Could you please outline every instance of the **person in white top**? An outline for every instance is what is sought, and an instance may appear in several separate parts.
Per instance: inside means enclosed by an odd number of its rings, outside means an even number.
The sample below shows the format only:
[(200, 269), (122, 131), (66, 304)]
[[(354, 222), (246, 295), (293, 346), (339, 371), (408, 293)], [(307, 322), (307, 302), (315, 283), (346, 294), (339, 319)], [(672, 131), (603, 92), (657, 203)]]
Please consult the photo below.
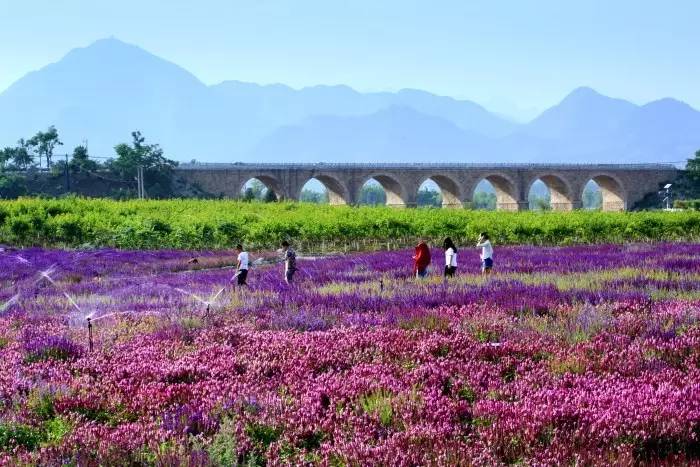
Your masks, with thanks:
[(481, 233), (476, 246), (477, 248), (481, 248), (481, 268), (483, 274), (490, 274), (493, 267), (493, 248), (490, 241), (489, 237), (486, 232)]
[(236, 248), (237, 253), (238, 251), (236, 273), (233, 277), (236, 279), (239, 286), (247, 285), (247, 277), (249, 265), (249, 256), (248, 252), (244, 251), (242, 245), (238, 244)]
[(443, 243), (443, 247), (445, 251), (445, 259), (444, 278), (453, 277), (456, 271), (457, 267), (457, 248), (451, 238), (447, 236)]

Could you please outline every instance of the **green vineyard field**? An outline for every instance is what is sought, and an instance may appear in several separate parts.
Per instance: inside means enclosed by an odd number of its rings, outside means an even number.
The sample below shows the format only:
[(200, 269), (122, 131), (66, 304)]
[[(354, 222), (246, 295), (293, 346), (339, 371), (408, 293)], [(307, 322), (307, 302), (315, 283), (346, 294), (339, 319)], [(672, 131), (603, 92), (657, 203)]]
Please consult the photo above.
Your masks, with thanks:
[(289, 239), (310, 251), (352, 250), (402, 247), (411, 244), (419, 237), (438, 242), (445, 236), (451, 236), (459, 242), (472, 242), (481, 231), (488, 231), (497, 244), (538, 244), (559, 245), (656, 241), (692, 241), (700, 239), (700, 212), (649, 212), (609, 213), (584, 211), (566, 212), (497, 212), (456, 209), (400, 209), (381, 207), (343, 207), (298, 203), (251, 203), (222, 200), (115, 201), (102, 199), (67, 198), (63, 199), (22, 199), (14, 201), (0, 201), (0, 243), (21, 246), (66, 247), (111, 247), (127, 249), (211, 249), (228, 248), (240, 241), (257, 248), (276, 247), (282, 239)]

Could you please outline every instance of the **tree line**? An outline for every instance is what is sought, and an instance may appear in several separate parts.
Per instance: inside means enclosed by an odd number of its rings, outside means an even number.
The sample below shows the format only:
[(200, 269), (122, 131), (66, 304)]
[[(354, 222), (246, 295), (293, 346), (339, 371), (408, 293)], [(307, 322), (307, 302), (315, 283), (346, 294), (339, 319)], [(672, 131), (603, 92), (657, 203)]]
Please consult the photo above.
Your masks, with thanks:
[(45, 131), (39, 131), (32, 138), (20, 138), (16, 145), (0, 148), (0, 198), (14, 198), (31, 193), (27, 181), (27, 175), (45, 173), (51, 176), (91, 176), (124, 183), (128, 188), (122, 193), (123, 197), (134, 197), (138, 167), (143, 167), (144, 181), (150, 198), (165, 198), (173, 195), (173, 169), (177, 166), (177, 162), (166, 158), (162, 148), (157, 144), (148, 144), (140, 131), (131, 132), (131, 142), (117, 144), (114, 148), (114, 156), (101, 161), (91, 158), (86, 144), (76, 146), (66, 160), (55, 161), (57, 147), (64, 146), (55, 127), (51, 126)]

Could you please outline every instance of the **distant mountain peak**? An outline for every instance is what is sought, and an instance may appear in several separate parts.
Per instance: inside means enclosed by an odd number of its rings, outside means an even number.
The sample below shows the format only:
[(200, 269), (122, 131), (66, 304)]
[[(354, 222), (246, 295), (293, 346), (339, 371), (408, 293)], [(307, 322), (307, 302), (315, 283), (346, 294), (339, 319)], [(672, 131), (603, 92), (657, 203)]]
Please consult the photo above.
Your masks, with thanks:
[(649, 102), (643, 106), (644, 109), (648, 109), (652, 108), (657, 109), (673, 109), (683, 111), (697, 111), (694, 108), (685, 102), (672, 98), (668, 97)]
[(576, 106), (622, 104), (627, 107), (635, 107), (633, 104), (623, 99), (615, 98), (604, 95), (592, 88), (583, 86), (575, 89), (571, 92), (560, 102), (559, 106)]

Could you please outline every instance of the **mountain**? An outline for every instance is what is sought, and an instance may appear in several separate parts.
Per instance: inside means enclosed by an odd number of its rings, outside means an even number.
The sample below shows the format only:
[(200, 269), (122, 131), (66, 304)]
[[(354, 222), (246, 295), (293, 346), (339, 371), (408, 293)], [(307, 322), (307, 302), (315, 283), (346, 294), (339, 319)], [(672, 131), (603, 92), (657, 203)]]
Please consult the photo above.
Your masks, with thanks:
[(255, 148), (253, 155), (259, 160), (273, 160), (280, 154), (284, 154), (291, 160), (302, 162), (324, 161), (331, 162), (364, 161), (401, 162), (412, 161), (456, 162), (476, 159), (488, 146), (490, 141), (487, 137), (461, 129), (448, 120), (424, 114), (409, 107), (392, 106), (369, 115), (355, 116), (319, 116), (311, 117), (298, 124), (281, 127), (267, 137)]
[(134, 46), (110, 38), (70, 52), (58, 62), (26, 75), (0, 94), (0, 146), (12, 145), (21, 137), (27, 138), (53, 124), (58, 128), (67, 151), (87, 138), (92, 155), (110, 157), (116, 144), (130, 141), (130, 131), (141, 130), (149, 142), (159, 142), (169, 157), (183, 161), (194, 159), (215, 162), (252, 161), (402, 161), (605, 162), (680, 161), (700, 148), (700, 113), (685, 103), (672, 99), (663, 99), (640, 106), (621, 99), (607, 97), (590, 88), (579, 88), (527, 124), (517, 124), (475, 103), (413, 89), (390, 92), (361, 93), (347, 86), (314, 86), (297, 90), (281, 84), (263, 85), (230, 80), (208, 87), (185, 69)]
[(672, 99), (664, 99), (639, 106), (624, 100), (611, 98), (600, 94), (592, 89), (584, 87), (574, 90), (557, 105), (547, 110), (531, 122), (504, 139), (514, 147), (532, 148), (539, 146), (533, 160), (570, 160), (578, 162), (649, 162), (682, 161), (700, 147), (700, 112), (682, 102)]
[(568, 95), (557, 105), (545, 111), (526, 126), (522, 131), (532, 136), (547, 139), (580, 138), (601, 135), (615, 130), (621, 122), (637, 110), (637, 106), (627, 101), (604, 96), (590, 88), (582, 87), (573, 91)]
[(137, 47), (112, 39), (104, 39), (96, 42), (88, 47), (73, 50), (58, 62), (26, 75), (0, 95), (0, 143), (9, 144), (21, 137), (27, 137), (51, 124), (55, 124), (65, 139), (74, 144), (85, 138), (89, 139), (91, 148), (99, 148), (100, 154), (112, 154), (111, 147), (122, 141), (128, 140), (131, 130), (140, 129), (148, 136), (155, 135), (168, 141), (177, 130), (178, 120), (187, 110), (186, 103), (206, 99), (208, 88), (190, 73)]
[(427, 115), (446, 119), (451, 121), (460, 128), (491, 137), (503, 136), (513, 131), (517, 125), (508, 120), (491, 113), (474, 102), (436, 95), (420, 90), (404, 89), (396, 93), (360, 93), (347, 86), (316, 86), (295, 90), (287, 86), (277, 84), (264, 86), (236, 81), (227, 81), (212, 87), (220, 98), (227, 99), (239, 106), (243, 106), (249, 114), (257, 115), (272, 125), (285, 125), (300, 121), (307, 117), (317, 115), (357, 116), (371, 114), (392, 106), (411, 108)]

